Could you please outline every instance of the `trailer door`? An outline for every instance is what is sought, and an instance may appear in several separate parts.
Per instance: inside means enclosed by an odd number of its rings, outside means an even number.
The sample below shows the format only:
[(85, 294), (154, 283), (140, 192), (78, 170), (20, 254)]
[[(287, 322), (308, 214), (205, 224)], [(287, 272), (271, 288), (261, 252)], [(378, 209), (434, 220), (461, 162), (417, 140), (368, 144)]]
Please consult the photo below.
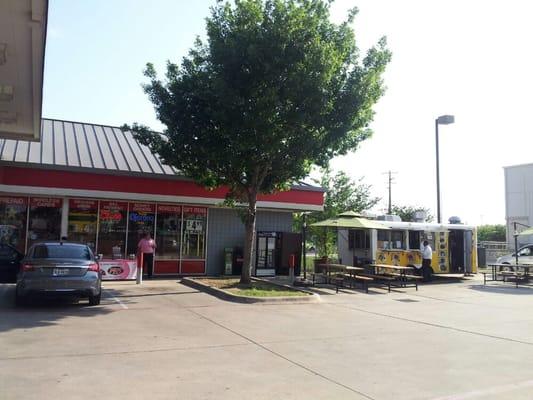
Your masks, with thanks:
[(473, 232), (471, 231), (465, 231), (464, 234), (464, 270), (465, 274), (471, 274), (472, 272), (472, 248)]

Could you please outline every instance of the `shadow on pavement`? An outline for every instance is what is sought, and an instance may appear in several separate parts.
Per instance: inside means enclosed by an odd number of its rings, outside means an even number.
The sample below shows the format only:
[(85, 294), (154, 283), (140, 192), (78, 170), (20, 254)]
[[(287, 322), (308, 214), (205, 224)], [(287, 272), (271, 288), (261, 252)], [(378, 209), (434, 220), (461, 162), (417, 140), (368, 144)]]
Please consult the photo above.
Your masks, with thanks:
[(75, 298), (57, 298), (35, 297), (31, 298), (27, 305), (20, 307), (15, 306), (15, 284), (0, 284), (0, 320), (0, 333), (18, 329), (25, 330), (59, 324), (62, 319), (69, 317), (90, 317), (98, 315), (104, 315), (115, 311), (106, 306), (106, 303), (113, 304), (111, 300), (102, 298), (102, 305), (98, 306), (89, 306), (86, 299), (80, 299), (79, 301)]
[(533, 287), (529, 286), (520, 286), (517, 288), (514, 283), (505, 283), (498, 285), (494, 284), (490, 285), (484, 285), (482, 284), (469, 286), (469, 289), (482, 292), (497, 293), (501, 294), (518, 295), (533, 295)]
[(190, 294), (203, 293), (199, 291), (195, 291), (175, 292), (165, 292), (167, 291), (162, 292), (143, 294), (127, 294), (125, 290), (115, 289), (106, 289), (113, 297), (120, 298), (129, 298), (144, 297), (155, 296), (178, 295)]

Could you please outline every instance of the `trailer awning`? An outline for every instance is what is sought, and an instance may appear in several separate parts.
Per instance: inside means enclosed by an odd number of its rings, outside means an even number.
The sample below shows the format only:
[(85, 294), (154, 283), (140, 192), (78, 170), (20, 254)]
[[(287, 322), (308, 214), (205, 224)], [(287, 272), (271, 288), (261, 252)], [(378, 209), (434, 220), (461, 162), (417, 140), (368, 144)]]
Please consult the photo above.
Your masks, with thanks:
[(528, 228), (523, 231), (517, 234), (520, 236), (529, 235), (533, 235), (533, 228)]
[(365, 218), (355, 217), (349, 218), (343, 217), (345, 218), (333, 218), (311, 224), (311, 226), (334, 227), (339, 228), (362, 229), (373, 229), (390, 230), (390, 228), (378, 222), (373, 221)]

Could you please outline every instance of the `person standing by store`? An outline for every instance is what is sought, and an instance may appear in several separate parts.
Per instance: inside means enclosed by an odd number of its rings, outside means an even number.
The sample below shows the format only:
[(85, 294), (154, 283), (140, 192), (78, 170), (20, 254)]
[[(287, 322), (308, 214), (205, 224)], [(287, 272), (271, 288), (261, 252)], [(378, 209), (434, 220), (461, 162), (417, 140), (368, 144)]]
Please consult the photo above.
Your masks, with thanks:
[(144, 233), (141, 239), (138, 244), (138, 251), (142, 256), (142, 263), (143, 271), (147, 271), (148, 279), (151, 279), (153, 274), (153, 262), (154, 258), (153, 258), (156, 247), (155, 241), (151, 237), (150, 233)]
[(422, 256), (422, 264), (420, 272), (424, 282), (429, 281), (431, 276), (431, 264), (433, 253), (432, 249), (427, 240), (424, 240), (422, 250), (421, 248)]

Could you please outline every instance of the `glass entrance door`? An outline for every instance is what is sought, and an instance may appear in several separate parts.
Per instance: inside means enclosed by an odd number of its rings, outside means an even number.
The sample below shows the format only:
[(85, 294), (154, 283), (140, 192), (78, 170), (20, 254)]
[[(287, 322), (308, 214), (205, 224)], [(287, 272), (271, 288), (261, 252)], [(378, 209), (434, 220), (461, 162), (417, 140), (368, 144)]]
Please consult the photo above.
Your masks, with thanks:
[(262, 276), (275, 275), (275, 271), (276, 265), (275, 266), (276, 254), (276, 232), (267, 233), (259, 232), (257, 242), (257, 246), (256, 273), (257, 276)]

